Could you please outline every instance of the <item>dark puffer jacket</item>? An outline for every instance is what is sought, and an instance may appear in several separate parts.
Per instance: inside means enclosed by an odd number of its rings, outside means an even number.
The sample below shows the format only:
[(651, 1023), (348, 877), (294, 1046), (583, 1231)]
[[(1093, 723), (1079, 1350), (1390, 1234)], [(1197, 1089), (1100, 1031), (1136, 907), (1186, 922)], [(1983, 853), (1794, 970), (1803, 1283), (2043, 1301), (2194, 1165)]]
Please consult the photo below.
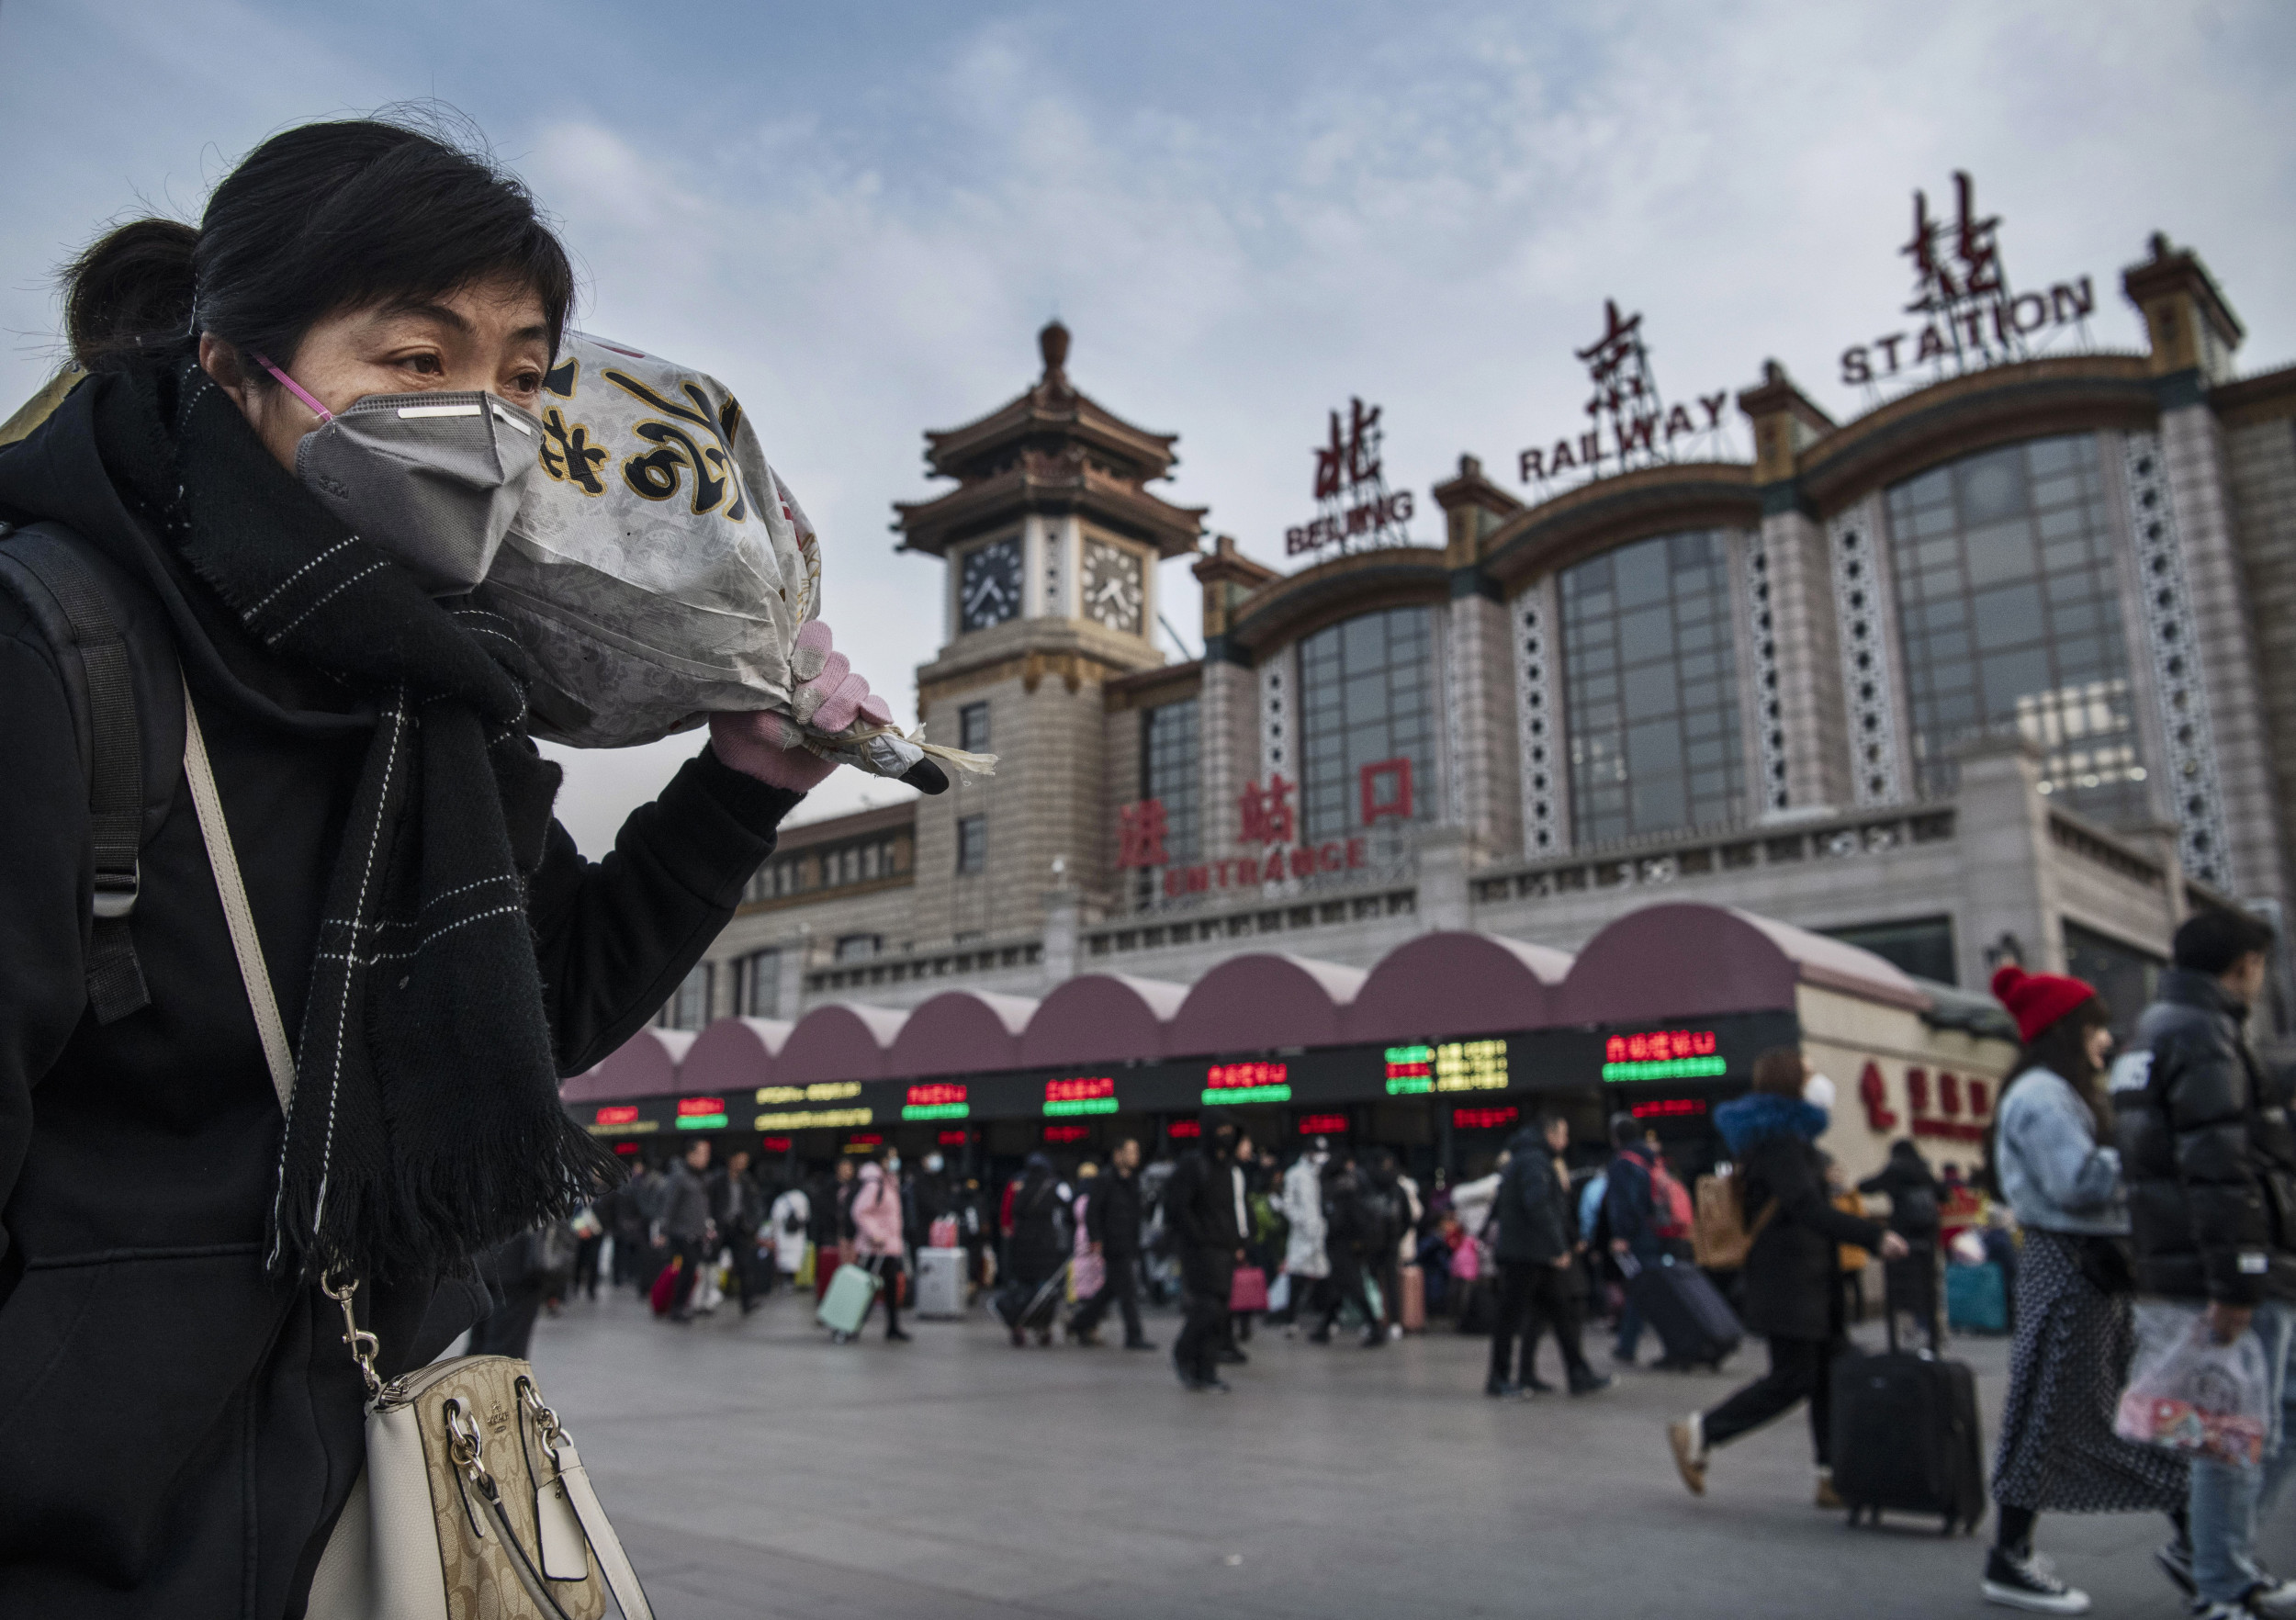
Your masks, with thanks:
[(1514, 1137), (1492, 1210), (1499, 1229), (1493, 1254), (1502, 1264), (1551, 1264), (1572, 1251), (1576, 1239), (1576, 1222), (1567, 1184), (1559, 1179), (1550, 1153), (1538, 1131), (1527, 1128)]
[(2209, 975), (2179, 969), (2163, 975), (2157, 1000), (2144, 1011), (2128, 1052), (2113, 1065), (2112, 1085), (2124, 1176), (2129, 1185), (2139, 1288), (2144, 1292), (2241, 1304), (2296, 1299), (2296, 1136), (2287, 1117), (2284, 1086), (2266, 1075), (2242, 1037), (2247, 1010)]
[(1735, 1155), (1746, 1220), (1750, 1227), (1771, 1205), (1776, 1206), (1749, 1253), (1743, 1271), (1746, 1327), (1758, 1334), (1803, 1340), (1825, 1340), (1833, 1335), (1833, 1288), (1840, 1243), (1878, 1250), (1885, 1228), (1834, 1208), (1828, 1198), (1822, 1158), (1813, 1142), (1828, 1122), (1824, 1111), (1795, 1099), (1752, 1093), (1716, 1109), (1713, 1119)]

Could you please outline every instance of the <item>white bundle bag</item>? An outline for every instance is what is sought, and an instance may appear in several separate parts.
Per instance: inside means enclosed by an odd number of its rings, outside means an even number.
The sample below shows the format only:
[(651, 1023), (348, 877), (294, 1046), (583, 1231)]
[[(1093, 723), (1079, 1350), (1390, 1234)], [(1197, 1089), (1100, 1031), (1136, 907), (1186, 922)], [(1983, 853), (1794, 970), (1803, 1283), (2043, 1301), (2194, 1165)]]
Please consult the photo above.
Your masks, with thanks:
[[(769, 464), (748, 419), (726, 386), (696, 369), (583, 332), (569, 333), (535, 409), (543, 424), (538, 467), (477, 600), (512, 623), (538, 672), (530, 691), (533, 735), (583, 748), (637, 745), (703, 725), (713, 712), (793, 712), (797, 687), (819, 670), (795, 645), (798, 631), (819, 613), (821, 560), (817, 536), (796, 499)], [(834, 736), (804, 726), (805, 746), (823, 757), (884, 775), (906, 778), (927, 753), (963, 770), (986, 771), (991, 760), (919, 743), (891, 727), (861, 720)]]

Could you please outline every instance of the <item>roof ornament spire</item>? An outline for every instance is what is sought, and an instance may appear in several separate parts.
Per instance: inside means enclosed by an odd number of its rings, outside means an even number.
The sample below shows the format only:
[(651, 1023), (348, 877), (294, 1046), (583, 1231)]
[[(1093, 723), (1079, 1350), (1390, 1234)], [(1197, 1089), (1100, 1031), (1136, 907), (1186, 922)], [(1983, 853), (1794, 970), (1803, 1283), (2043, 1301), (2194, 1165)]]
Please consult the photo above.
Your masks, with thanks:
[(1055, 317), (1041, 329), (1039, 334), (1039, 347), (1045, 366), (1041, 386), (1064, 391), (1068, 386), (1064, 366), (1070, 345), (1070, 331)]

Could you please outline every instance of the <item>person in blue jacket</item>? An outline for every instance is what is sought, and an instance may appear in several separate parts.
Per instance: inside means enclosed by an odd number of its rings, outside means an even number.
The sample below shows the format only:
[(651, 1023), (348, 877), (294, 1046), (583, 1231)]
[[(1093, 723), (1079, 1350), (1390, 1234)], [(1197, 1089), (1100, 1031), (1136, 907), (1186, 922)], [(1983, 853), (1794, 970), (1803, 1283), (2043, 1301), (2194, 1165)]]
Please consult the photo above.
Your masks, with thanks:
[[(1664, 1245), (1657, 1232), (1651, 1171), (1655, 1157), (1639, 1121), (1626, 1114), (1613, 1118), (1611, 1133), (1615, 1154), (1607, 1169), (1604, 1205), (1609, 1222), (1613, 1254), (1629, 1257), (1634, 1270), (1657, 1265), (1664, 1254)], [(1614, 1356), (1618, 1362), (1631, 1366), (1636, 1360), (1644, 1322), (1629, 1291), (1618, 1320)]]

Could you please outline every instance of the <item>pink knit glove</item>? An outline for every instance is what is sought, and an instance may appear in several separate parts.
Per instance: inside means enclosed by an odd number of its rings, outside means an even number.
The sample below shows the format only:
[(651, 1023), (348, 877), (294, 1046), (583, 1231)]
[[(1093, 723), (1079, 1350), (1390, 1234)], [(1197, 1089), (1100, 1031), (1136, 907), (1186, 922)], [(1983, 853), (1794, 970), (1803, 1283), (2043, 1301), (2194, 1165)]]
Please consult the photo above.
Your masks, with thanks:
[(792, 672), (800, 681), (793, 695), (793, 715), (769, 711), (714, 714), (710, 725), (713, 749), (723, 763), (773, 787), (805, 792), (827, 777), (836, 767), (799, 746), (805, 731), (835, 736), (861, 719), (882, 726), (892, 723), (891, 708), (851, 668), (846, 656), (833, 650), (831, 630), (818, 618), (801, 627), (793, 647)]

